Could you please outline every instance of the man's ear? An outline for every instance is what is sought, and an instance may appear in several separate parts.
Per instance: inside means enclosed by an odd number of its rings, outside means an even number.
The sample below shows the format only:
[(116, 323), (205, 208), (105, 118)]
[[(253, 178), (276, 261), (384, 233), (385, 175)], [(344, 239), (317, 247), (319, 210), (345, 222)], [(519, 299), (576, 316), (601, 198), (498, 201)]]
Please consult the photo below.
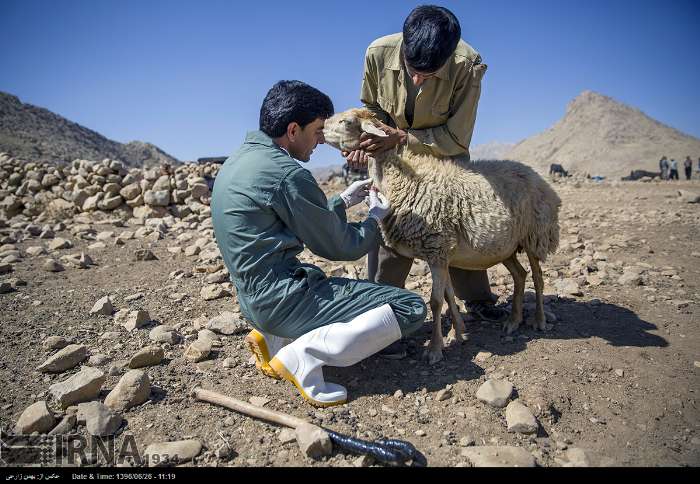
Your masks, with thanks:
[(301, 128), (301, 126), (296, 122), (292, 122), (288, 124), (286, 133), (288, 138), (290, 141), (294, 141), (300, 132)]
[(376, 126), (372, 122), (368, 120), (364, 120), (361, 124), (361, 128), (364, 132), (380, 137), (387, 137), (388, 135), (382, 130)]

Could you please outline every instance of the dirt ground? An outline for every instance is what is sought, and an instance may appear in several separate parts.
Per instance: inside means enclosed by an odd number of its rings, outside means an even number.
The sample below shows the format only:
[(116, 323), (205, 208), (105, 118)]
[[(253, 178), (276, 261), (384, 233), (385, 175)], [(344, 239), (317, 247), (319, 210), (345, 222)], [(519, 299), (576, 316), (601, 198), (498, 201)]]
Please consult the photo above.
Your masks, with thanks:
[[(110, 237), (102, 249), (86, 249), (95, 242), (70, 233), (77, 221), (65, 221), (67, 228), (55, 234), (71, 241), (76, 247), (57, 251), (57, 256), (87, 252), (97, 265), (87, 269), (70, 268), (56, 274), (41, 269), (46, 256), (29, 257), (25, 249), (49, 242), (32, 236), (15, 243), (23, 257), (0, 282), (20, 279), (28, 283), (0, 296), (0, 427), (12, 429), (23, 410), (36, 401), (48, 399), (48, 387), (78, 371), (79, 367), (57, 375), (39, 373), (34, 369), (51, 355), (41, 345), (48, 336), (62, 336), (110, 359), (100, 369), (115, 367), (103, 386), (102, 397), (117, 383), (131, 355), (151, 344), (148, 332), (159, 323), (177, 327), (186, 339), (175, 345), (164, 344), (165, 361), (146, 369), (153, 387), (150, 401), (124, 412), (125, 423), (115, 438), (119, 441), (132, 434), (142, 451), (149, 443), (193, 438), (201, 441), (205, 449), (187, 466), (343, 466), (380, 465), (334, 450), (332, 456), (313, 461), (303, 456), (295, 442), (280, 441), (281, 428), (191, 398), (188, 391), (196, 384), (243, 400), (258, 396), (268, 400), (264, 407), (290, 413), (331, 429), (370, 440), (383, 436), (411, 441), (421, 452), (428, 466), (467, 466), (470, 461), (461, 453), (471, 445), (518, 445), (532, 454), (539, 466), (561, 466), (569, 462), (571, 448), (584, 449), (590, 466), (696, 466), (700, 464), (700, 415), (698, 408), (700, 348), (700, 204), (688, 204), (676, 195), (679, 188), (700, 194), (700, 182), (553, 182), (563, 201), (561, 216), (561, 248), (544, 264), (546, 305), (552, 328), (542, 333), (524, 324), (509, 338), (497, 325), (476, 320), (463, 310), (469, 335), (467, 343), (446, 348), (442, 361), (430, 367), (421, 356), (429, 337), (430, 316), (421, 332), (406, 341), (408, 356), (400, 361), (374, 357), (348, 368), (327, 368), (326, 379), (348, 387), (349, 403), (321, 411), (306, 404), (291, 385), (265, 377), (253, 365), (243, 341), (245, 333), (221, 337), (221, 344), (206, 361), (194, 364), (183, 353), (206, 321), (224, 311), (239, 312), (235, 296), (206, 301), (199, 295), (208, 274), (197, 258), (168, 248), (187, 246), (199, 237), (212, 237), (204, 219), (195, 230), (171, 229), (157, 242), (133, 239), (118, 247)], [(540, 428), (534, 436), (508, 432), (504, 409), (491, 408), (474, 396), (486, 379), (506, 379), (514, 385), (516, 397), (535, 414)], [(129, 333), (110, 316), (89, 314), (94, 302), (109, 294), (116, 309), (147, 309), (153, 323)], [(503, 268), (491, 268), (489, 277), (500, 304), (507, 305), (513, 283)], [(323, 261), (305, 252), (303, 257), (336, 274), (362, 275), (363, 260), (340, 264)], [(140, 227), (95, 217), (90, 225), (98, 232), (135, 230)], [(429, 275), (411, 275), (407, 286), (427, 298), (430, 287)], [(159, 260), (135, 261), (135, 250), (149, 247)], [(634, 283), (618, 283), (626, 267), (640, 276)], [(0, 228), (0, 239), (16, 233), (18, 228)], [(438, 402), (437, 393), (446, 388), (453, 396)], [(117, 340), (99, 339), (102, 334), (117, 331)], [(325, 185), (328, 194), (340, 191), (340, 185)], [(352, 213), (355, 220), (363, 216), (363, 208)], [(535, 293), (528, 280), (529, 302)], [(561, 288), (565, 279), (575, 290)], [(412, 274), (425, 272), (417, 263)], [(125, 301), (137, 292), (144, 297)]]

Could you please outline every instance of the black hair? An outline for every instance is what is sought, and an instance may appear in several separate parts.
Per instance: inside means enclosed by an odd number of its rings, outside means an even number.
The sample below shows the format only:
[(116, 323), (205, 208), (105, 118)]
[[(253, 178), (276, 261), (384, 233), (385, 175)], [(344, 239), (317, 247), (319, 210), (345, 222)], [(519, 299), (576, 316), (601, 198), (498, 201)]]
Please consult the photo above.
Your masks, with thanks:
[(332, 102), (328, 96), (315, 88), (301, 81), (293, 80), (289, 81), (279, 81), (269, 90), (263, 101), (260, 111), (259, 129), (272, 138), (277, 138), (285, 134), (289, 123), (296, 122), (303, 128), (317, 118), (327, 119), (334, 114), (334, 108)]
[(406, 19), (403, 26), (403, 52), (404, 58), (408, 65), (417, 71), (431, 74), (441, 68), (454, 52), (461, 37), (461, 28), (458, 20), (452, 12), (445, 8), (432, 5), (423, 5), (415, 8)]

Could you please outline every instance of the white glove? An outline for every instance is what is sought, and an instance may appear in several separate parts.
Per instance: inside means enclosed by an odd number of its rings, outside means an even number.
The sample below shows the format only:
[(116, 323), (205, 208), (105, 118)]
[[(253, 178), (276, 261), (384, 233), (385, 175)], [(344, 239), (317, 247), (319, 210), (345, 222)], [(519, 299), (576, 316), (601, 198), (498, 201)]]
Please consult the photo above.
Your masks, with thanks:
[(340, 195), (345, 204), (346, 208), (349, 208), (363, 201), (368, 194), (369, 185), (373, 182), (370, 178), (365, 180), (360, 180), (353, 183), (344, 191)]
[(386, 197), (380, 192), (376, 190), (369, 190), (369, 210), (368, 217), (374, 218), (379, 224), (384, 219), (389, 212), (391, 207), (390, 203)]

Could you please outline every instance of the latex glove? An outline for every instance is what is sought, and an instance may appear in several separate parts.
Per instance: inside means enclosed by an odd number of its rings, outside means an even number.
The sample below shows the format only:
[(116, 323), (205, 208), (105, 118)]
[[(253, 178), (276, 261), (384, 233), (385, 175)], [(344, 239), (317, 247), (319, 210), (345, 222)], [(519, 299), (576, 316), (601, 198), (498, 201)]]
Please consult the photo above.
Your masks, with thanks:
[(387, 198), (380, 192), (375, 189), (369, 190), (369, 210), (368, 217), (374, 218), (379, 224), (386, 217), (390, 210), (391, 206)]
[(347, 209), (363, 201), (368, 194), (369, 185), (373, 182), (370, 178), (365, 180), (361, 180), (354, 182), (344, 191), (339, 195), (345, 203)]

